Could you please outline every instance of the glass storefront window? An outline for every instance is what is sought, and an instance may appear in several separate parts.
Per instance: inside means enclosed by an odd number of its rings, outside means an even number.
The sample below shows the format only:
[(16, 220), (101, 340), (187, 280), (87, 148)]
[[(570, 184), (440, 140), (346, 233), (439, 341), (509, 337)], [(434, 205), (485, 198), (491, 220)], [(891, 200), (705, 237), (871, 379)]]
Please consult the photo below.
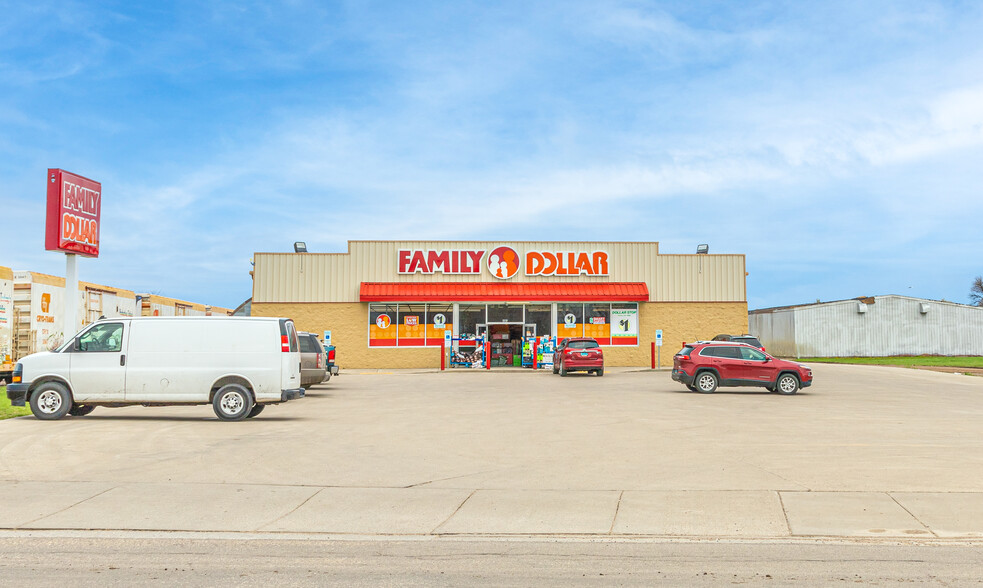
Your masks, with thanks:
[(397, 304), (369, 304), (369, 347), (388, 347), (397, 345)]
[(584, 309), (582, 304), (557, 303), (557, 325), (556, 336), (559, 341), (566, 338), (583, 336), (583, 329)]
[(514, 323), (523, 323), (523, 305), (492, 304), (488, 306), (488, 322), (495, 323), (503, 322)]
[(638, 345), (639, 321), (638, 303), (613, 303), (611, 306), (611, 345)]
[(440, 346), (444, 344), (444, 332), (453, 332), (453, 304), (427, 304), (426, 345), (431, 346)]
[(426, 328), (426, 304), (398, 304), (398, 346), (402, 347), (417, 346), (424, 346), (426, 342), (425, 332)]
[(551, 304), (530, 304), (525, 306), (525, 325), (535, 325), (535, 333), (538, 338), (544, 335), (552, 335), (553, 327), (552, 329)]
[[(525, 304), (478, 304), (460, 303), (458, 337), (467, 340), (481, 334), (478, 326), (501, 322), (535, 326), (536, 336), (550, 335), (560, 340), (572, 337), (592, 337), (601, 345), (618, 345), (637, 346), (639, 334), (639, 308), (637, 303), (557, 303), (556, 325), (553, 324), (551, 303)], [(371, 303), (369, 307), (369, 347), (443, 346), (445, 332), (453, 332), (454, 305), (450, 303), (427, 304), (419, 303), (397, 304)], [(523, 334), (532, 329), (524, 328)]]
[(477, 324), (487, 324), (485, 305), (465, 304), (460, 304), (459, 309), (459, 338), (466, 339), (474, 338), (477, 331)]
[(610, 316), (611, 305), (607, 303), (601, 304), (585, 304), (585, 337), (591, 337), (597, 340), (600, 345), (611, 345)]

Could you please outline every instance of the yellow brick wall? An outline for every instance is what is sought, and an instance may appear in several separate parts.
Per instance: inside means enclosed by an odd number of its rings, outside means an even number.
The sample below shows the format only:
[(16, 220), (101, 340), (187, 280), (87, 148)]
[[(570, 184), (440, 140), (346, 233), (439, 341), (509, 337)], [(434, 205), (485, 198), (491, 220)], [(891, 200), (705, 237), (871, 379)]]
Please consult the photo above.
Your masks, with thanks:
[[(323, 336), (323, 330), (332, 330), (332, 342), (337, 348), (337, 363), (343, 368), (377, 368), (386, 369), (439, 367), (439, 348), (367, 348), (368, 303), (262, 303), (252, 302), (252, 316), (271, 316), (292, 318), (299, 329)], [(639, 303), (640, 334), (638, 347), (605, 347), (606, 365), (648, 367), (651, 360), (651, 343), (655, 340), (655, 329), (663, 329), (663, 343), (660, 366), (672, 366), (672, 357), (681, 347), (683, 342), (708, 339), (720, 333), (745, 334), (748, 328), (747, 304), (743, 302), (701, 302), (697, 303)]]
[(439, 368), (440, 356), (439, 348), (368, 348), (368, 303), (260, 303), (252, 302), (251, 316), (270, 316), (292, 318), (299, 330), (315, 333), (321, 339), (324, 330), (332, 330), (332, 344), (336, 346), (337, 364), (342, 368), (383, 368), (390, 369), (413, 368)]

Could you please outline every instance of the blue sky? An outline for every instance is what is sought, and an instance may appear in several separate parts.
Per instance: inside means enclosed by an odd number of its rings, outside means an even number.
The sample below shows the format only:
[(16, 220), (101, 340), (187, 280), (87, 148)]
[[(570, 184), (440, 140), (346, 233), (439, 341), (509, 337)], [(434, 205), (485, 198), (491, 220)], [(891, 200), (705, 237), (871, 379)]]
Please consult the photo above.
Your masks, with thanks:
[(892, 293), (966, 302), (972, 277), (983, 273), (983, 43), (983, 4), (976, 2), (445, 2), (0, 2), (0, 197), (4, 221), (0, 236), (0, 265), (64, 275), (64, 256), (43, 250), (45, 169), (57, 166), (103, 182), (102, 256), (80, 262), (81, 279), (233, 308), (251, 294), (249, 259), (254, 251), (289, 251), (294, 240), (306, 240), (311, 251), (344, 251), (348, 239), (659, 240), (663, 253), (692, 253), (698, 243), (709, 243), (712, 253), (746, 253), (750, 308)]

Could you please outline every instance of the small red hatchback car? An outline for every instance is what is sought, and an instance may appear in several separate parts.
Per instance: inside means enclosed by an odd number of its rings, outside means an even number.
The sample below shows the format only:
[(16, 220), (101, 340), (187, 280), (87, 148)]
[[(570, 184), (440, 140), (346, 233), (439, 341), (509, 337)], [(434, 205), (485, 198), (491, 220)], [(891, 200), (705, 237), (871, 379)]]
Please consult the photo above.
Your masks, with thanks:
[(720, 386), (757, 386), (764, 387), (773, 392), (789, 395), (811, 385), (813, 381), (812, 371), (809, 367), (795, 362), (778, 359), (750, 345), (736, 342), (714, 342), (685, 343), (683, 349), (674, 356), (672, 379), (686, 385), (690, 390), (705, 393), (712, 393)]
[(553, 373), (559, 373), (562, 377), (573, 371), (586, 371), (594, 373), (599, 376), (603, 376), (604, 370), (604, 362), (603, 351), (595, 339), (591, 338), (567, 338), (560, 342), (554, 354)]

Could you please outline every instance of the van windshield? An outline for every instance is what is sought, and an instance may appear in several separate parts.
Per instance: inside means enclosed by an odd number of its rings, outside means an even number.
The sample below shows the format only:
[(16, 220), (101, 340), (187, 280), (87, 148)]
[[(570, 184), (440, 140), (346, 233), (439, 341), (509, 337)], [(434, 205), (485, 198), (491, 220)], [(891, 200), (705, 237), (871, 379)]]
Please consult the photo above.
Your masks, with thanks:
[(75, 342), (78, 337), (92, 329), (92, 326), (88, 326), (81, 331), (76, 336), (69, 338), (65, 341), (59, 346), (52, 350), (53, 353), (61, 353), (67, 351), (71, 351)]

